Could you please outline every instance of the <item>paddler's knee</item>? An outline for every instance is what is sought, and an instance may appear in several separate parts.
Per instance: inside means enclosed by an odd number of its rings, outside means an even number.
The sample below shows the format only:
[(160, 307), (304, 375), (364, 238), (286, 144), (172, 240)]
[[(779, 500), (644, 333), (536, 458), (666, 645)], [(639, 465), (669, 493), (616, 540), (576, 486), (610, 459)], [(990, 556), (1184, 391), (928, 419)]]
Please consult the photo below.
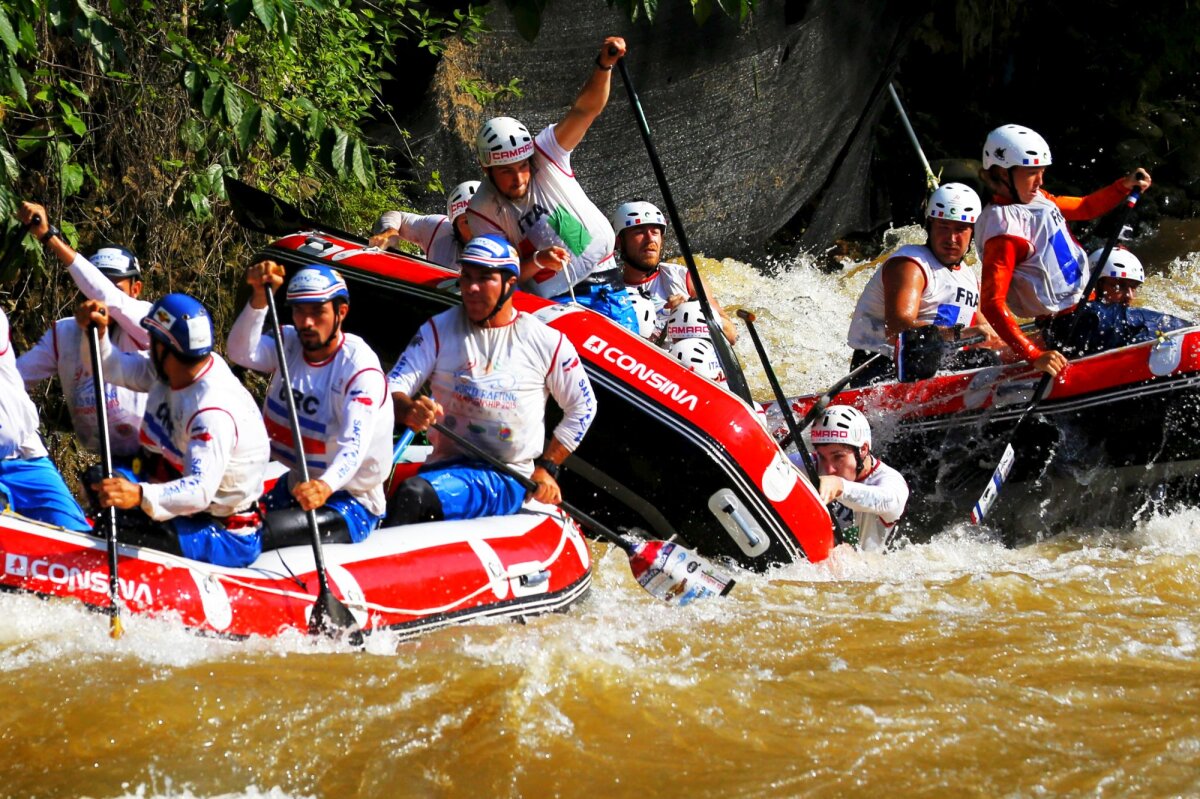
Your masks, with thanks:
[[(312, 538), (307, 512), (297, 507), (289, 507), (267, 512), (261, 531), (263, 550), (311, 544)], [(352, 539), (346, 519), (338, 512), (326, 505), (315, 510), (316, 517), (322, 543), (328, 544), (339, 543), (351, 543)]]
[(432, 485), (422, 477), (412, 477), (400, 485), (389, 500), (384, 526), (388, 527), (430, 521), (438, 521), (443, 519), (443, 510), (441, 500)]

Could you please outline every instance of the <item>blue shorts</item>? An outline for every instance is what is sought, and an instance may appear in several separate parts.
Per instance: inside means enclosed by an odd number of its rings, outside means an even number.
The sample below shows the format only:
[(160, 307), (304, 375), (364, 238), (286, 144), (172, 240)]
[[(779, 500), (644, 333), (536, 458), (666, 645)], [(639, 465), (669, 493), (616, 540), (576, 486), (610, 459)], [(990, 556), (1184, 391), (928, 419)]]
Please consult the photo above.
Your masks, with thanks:
[(441, 502), (444, 519), (451, 520), (516, 514), (525, 500), (526, 490), (517, 479), (499, 472), (481, 461), (456, 461), (448, 464), (436, 464), (418, 471), (417, 476), (429, 482), (436, 492)]
[(71, 530), (90, 533), (93, 529), (83, 510), (71, 493), (57, 469), (47, 456), (29, 459), (14, 458), (0, 461), (0, 494), (14, 511), (29, 518), (55, 525)]
[(245, 528), (251, 531), (241, 535), (227, 529), (221, 520), (206, 514), (198, 514), (194, 516), (179, 516), (167, 522), (176, 533), (181, 553), (188, 558), (227, 567), (244, 567), (256, 560), (261, 553), (261, 534), (258, 528)]
[[(640, 335), (637, 317), (628, 293), (623, 287), (619, 288), (603, 284), (591, 284), (584, 282), (575, 286), (575, 299), (582, 305), (613, 320), (635, 334)], [(567, 294), (553, 298), (555, 302), (566, 303), (571, 302), (571, 295)]]
[[(341, 515), (346, 523), (352, 542), (357, 543), (366, 539), (378, 526), (383, 517), (370, 514), (357, 499), (345, 491), (339, 491), (332, 494), (324, 505)], [(289, 490), (287, 476), (283, 475), (276, 483), (262, 498), (263, 505), (267, 511), (300, 507)]]

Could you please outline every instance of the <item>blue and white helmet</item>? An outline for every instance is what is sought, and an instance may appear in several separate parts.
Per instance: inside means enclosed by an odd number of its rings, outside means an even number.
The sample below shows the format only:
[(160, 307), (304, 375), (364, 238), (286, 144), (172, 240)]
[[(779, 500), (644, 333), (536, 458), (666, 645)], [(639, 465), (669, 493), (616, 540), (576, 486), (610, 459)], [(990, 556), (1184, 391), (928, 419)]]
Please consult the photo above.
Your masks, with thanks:
[(481, 185), (480, 181), (467, 181), (457, 185), (447, 196), (447, 217), (451, 223), (467, 211), (471, 199)]
[(349, 294), (347, 285), (338, 271), (323, 265), (311, 265), (305, 267), (296, 273), (289, 282), (286, 295), (289, 304), (319, 304), (342, 298), (349, 303)]
[(116, 281), (129, 278), (140, 278), (141, 273), (139, 261), (132, 251), (109, 243), (100, 247), (96, 252), (87, 259), (112, 281)]
[(495, 234), (487, 234), (472, 238), (465, 246), (459, 258), (459, 265), (471, 265), (488, 269), (510, 272), (514, 277), (520, 277), (520, 263), (515, 248), (502, 236)]
[(479, 161), (484, 168), (516, 163), (530, 158), (534, 152), (533, 138), (526, 127), (516, 119), (509, 117), (497, 117), (489, 120), (483, 125), (476, 138), (476, 148)]
[(645, 201), (635, 200), (621, 204), (614, 212), (610, 220), (614, 230), (618, 235), (623, 229), (647, 225), (657, 225), (665, 229), (666, 221), (662, 212), (654, 205)]
[(160, 341), (176, 354), (188, 358), (199, 358), (212, 352), (214, 336), (212, 319), (202, 303), (187, 294), (173, 293), (161, 298), (153, 304), (140, 324), (149, 331), (151, 337)]

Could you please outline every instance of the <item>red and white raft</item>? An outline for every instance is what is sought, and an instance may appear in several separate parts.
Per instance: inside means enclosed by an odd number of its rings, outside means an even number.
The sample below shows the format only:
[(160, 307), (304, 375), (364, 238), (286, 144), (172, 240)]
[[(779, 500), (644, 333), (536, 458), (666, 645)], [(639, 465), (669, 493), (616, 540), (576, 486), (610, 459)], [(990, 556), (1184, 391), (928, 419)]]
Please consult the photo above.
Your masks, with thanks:
[[(486, 617), (518, 617), (564, 609), (587, 592), (591, 579), (589, 548), (575, 523), (555, 508), (531, 503), (522, 513), (506, 517), (430, 523), (378, 530), (359, 544), (326, 544), (323, 550), (332, 591), (350, 608), (363, 631), (394, 630), (409, 636), (454, 623)], [(140, 547), (119, 546), (119, 593), (128, 612), (169, 617), (196, 631), (235, 637), (276, 635), (291, 630), (307, 633), (318, 586), (311, 547), (301, 546), (265, 552), (248, 568), (224, 568)], [(51, 597), (72, 597), (96, 609), (109, 607), (106, 541), (4, 512), (0, 517), (0, 588)]]

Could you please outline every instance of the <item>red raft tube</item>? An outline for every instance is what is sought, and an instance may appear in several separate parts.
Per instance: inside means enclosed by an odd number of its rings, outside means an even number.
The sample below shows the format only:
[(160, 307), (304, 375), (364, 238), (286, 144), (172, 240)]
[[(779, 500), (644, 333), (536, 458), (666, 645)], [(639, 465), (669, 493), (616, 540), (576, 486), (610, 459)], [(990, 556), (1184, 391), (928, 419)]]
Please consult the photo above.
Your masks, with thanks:
[[(649, 537), (678, 541), (706, 556), (726, 559), (745, 568), (761, 571), (774, 565), (825, 559), (833, 545), (832, 523), (814, 491), (763, 427), (754, 409), (723, 388), (689, 371), (665, 352), (600, 315), (574, 305), (562, 305), (519, 291), (514, 304), (560, 331), (577, 347), (597, 396), (597, 415), (583, 443), (567, 462), (560, 481), (571, 502), (606, 525)], [(455, 273), (413, 256), (370, 248), (346, 235), (312, 231), (284, 236), (258, 255), (284, 264), (290, 274), (309, 262), (325, 263), (340, 270), (350, 286), (354, 306), (346, 327), (368, 341), (387, 367), (395, 360), (422, 323), (431, 316), (459, 303)]]

